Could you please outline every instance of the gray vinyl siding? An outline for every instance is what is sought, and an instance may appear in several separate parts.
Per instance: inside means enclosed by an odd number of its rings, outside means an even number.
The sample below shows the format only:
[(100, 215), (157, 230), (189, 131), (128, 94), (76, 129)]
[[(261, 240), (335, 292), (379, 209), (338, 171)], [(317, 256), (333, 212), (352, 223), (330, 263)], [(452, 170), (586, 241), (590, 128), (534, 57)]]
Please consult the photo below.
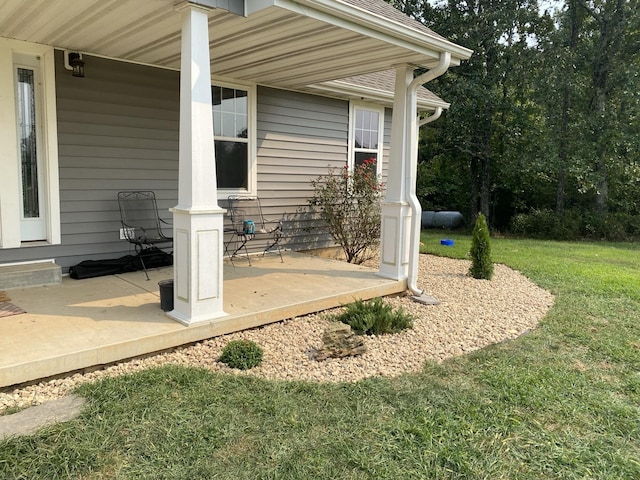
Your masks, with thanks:
[(62, 245), (32, 247), (0, 251), (1, 262), (35, 260), (53, 257), (65, 270), (85, 259), (113, 258), (131, 253), (129, 245), (119, 238), (120, 219), (116, 193), (121, 190), (154, 190), (163, 216), (170, 218), (168, 209), (176, 204), (178, 168), (179, 76), (176, 72), (85, 56), (85, 78), (75, 78), (64, 68), (62, 52), (56, 50), (56, 85), (61, 227)]
[(329, 98), (269, 88), (261, 86), (258, 90), (257, 121), (258, 190), (266, 216), (273, 218), (284, 217), (287, 234), (286, 243), (288, 248), (302, 250), (332, 245), (331, 239), (310, 214), (307, 201), (312, 195), (311, 181), (319, 176), (327, 173), (329, 166), (340, 168), (347, 162), (349, 110), (348, 102)]
[[(157, 197), (159, 210), (164, 218), (170, 218), (169, 208), (176, 204), (177, 192), (179, 104), (179, 73), (93, 57), (86, 58), (86, 78), (74, 78), (61, 66), (62, 56), (58, 55), (56, 82), (58, 105), (58, 129), (62, 243), (66, 251), (55, 260), (65, 268), (87, 258), (111, 258), (130, 253), (130, 246), (119, 238), (120, 218), (117, 201), (117, 192), (123, 190), (153, 190)], [(78, 247), (86, 247), (86, 253), (78, 254)]]
[[(178, 170), (179, 72), (85, 56), (85, 78), (75, 78), (64, 68), (62, 52), (56, 51), (56, 81), (61, 225), (62, 244), (0, 250), (0, 263), (54, 258), (65, 270), (85, 259), (116, 258), (133, 252), (128, 243), (119, 239), (120, 220), (116, 192), (123, 190), (154, 190), (161, 215), (170, 220), (168, 209), (177, 204)], [(347, 162), (348, 146), (349, 105), (347, 101), (264, 87), (257, 87), (257, 184), (265, 215), (270, 218), (284, 218), (287, 229), (286, 247), (298, 250), (334, 245), (332, 240), (309, 213), (307, 200), (312, 195), (311, 180), (327, 172), (329, 165), (340, 169)], [(391, 116), (387, 109), (385, 124), (385, 156), (387, 156)]]

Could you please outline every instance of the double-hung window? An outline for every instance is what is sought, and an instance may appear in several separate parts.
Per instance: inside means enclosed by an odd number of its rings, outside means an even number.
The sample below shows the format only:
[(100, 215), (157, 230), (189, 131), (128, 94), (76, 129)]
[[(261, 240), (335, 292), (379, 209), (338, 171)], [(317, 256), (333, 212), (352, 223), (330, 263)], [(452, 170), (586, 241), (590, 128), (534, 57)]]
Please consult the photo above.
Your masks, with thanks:
[(217, 186), (223, 195), (231, 193), (254, 193), (256, 184), (255, 175), (255, 155), (254, 148), (255, 140), (254, 111), (255, 96), (254, 89), (247, 87), (239, 87), (212, 85), (212, 102), (216, 163)]
[(351, 104), (350, 113), (350, 150), (349, 165), (350, 169), (362, 164), (366, 161), (370, 162), (378, 175), (382, 175), (384, 110), (382, 107), (374, 107), (355, 104)]

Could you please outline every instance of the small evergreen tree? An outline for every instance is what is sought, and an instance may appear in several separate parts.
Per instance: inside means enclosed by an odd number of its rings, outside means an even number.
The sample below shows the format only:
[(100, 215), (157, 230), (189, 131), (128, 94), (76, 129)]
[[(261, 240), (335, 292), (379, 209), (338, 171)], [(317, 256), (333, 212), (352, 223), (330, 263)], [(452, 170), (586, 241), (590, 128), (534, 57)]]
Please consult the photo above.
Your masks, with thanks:
[(472, 243), (470, 252), (472, 263), (469, 273), (473, 278), (491, 280), (494, 272), (494, 267), (491, 258), (490, 236), (485, 217), (482, 213), (478, 213), (472, 234)]

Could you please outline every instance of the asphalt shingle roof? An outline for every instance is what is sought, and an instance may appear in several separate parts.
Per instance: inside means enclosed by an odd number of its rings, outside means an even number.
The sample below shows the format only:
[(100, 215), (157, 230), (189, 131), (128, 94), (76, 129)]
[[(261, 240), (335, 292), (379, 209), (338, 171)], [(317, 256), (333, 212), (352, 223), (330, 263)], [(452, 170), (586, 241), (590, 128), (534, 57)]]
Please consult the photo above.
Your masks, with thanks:
[(343, 3), (364, 9), (373, 14), (400, 24), (404, 26), (436, 37), (445, 40), (447, 39), (440, 35), (416, 20), (404, 14), (404, 13), (382, 0), (341, 0)]
[[(393, 94), (395, 90), (395, 70), (384, 71), (344, 78), (336, 81), (336, 83), (343, 83), (356, 86), (375, 89)], [(443, 100), (425, 87), (419, 87), (417, 93), (418, 99), (420, 100), (441, 103), (445, 103)]]

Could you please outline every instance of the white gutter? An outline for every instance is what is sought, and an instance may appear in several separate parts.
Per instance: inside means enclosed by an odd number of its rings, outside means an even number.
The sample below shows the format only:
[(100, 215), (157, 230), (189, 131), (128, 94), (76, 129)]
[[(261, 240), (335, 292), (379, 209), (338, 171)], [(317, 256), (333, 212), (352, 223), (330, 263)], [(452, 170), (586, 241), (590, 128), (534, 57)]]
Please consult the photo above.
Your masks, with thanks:
[(418, 122), (418, 127), (421, 127), (438, 119), (439, 119), (442, 113), (443, 109), (442, 107), (436, 107), (436, 108), (435, 112), (431, 115), (422, 119)]
[[(272, 0), (268, 2), (261, 0), (261, 3), (268, 3), (308, 17), (324, 21), (330, 24), (362, 33), (373, 38), (378, 38), (388, 43), (393, 43), (431, 57), (442, 51), (448, 51), (454, 54), (453, 64), (458, 65), (460, 60), (469, 59), (473, 51), (452, 42), (434, 32), (423, 31), (407, 23), (400, 23), (396, 20), (382, 16), (370, 10), (347, 3), (342, 0)], [(248, 7), (248, 12), (252, 13), (252, 7)], [(357, 27), (365, 29), (361, 30)]]
[(406, 199), (411, 209), (411, 224), (410, 229), (408, 281), (408, 288), (414, 296), (421, 297), (423, 292), (417, 285), (418, 257), (419, 253), (421, 218), (421, 206), (416, 195), (417, 167), (417, 150), (418, 130), (420, 125), (436, 120), (441, 114), (442, 108), (437, 109), (435, 114), (418, 123), (417, 114), (417, 89), (422, 85), (444, 74), (450, 66), (451, 56), (450, 52), (442, 52), (437, 66), (414, 79), (408, 86), (407, 105), (408, 122), (406, 146), (409, 150), (407, 157), (409, 162), (406, 175), (407, 195)]
[[(342, 80), (336, 80), (310, 85), (309, 90), (325, 92), (331, 93), (339, 96), (339, 98), (343, 97), (354, 98), (378, 102), (388, 107), (392, 108), (394, 98), (393, 91), (347, 83)], [(435, 111), (449, 108), (450, 104), (439, 99), (434, 99), (418, 98), (417, 103), (418, 109), (422, 111), (429, 110)]]

